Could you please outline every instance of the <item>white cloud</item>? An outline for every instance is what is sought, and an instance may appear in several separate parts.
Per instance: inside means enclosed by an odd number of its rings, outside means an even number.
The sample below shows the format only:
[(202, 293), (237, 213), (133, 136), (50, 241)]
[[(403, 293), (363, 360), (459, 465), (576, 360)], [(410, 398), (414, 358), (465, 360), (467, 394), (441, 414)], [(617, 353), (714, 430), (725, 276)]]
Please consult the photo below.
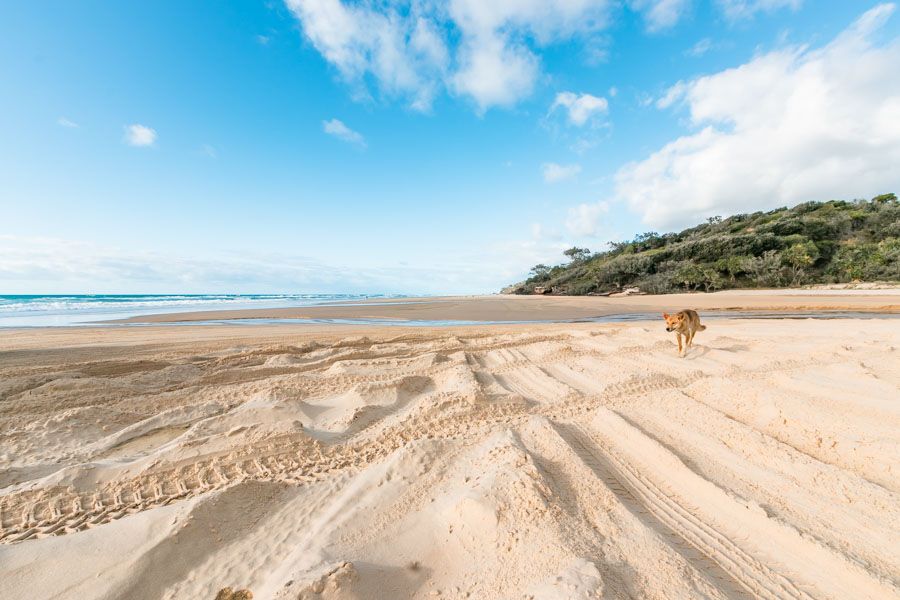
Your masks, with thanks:
[(700, 40), (689, 49), (685, 51), (685, 55), (693, 57), (699, 57), (704, 55), (713, 48), (713, 41), (709, 38), (704, 38)]
[(256, 36), (256, 41), (261, 45), (268, 45), (271, 40), (270, 36), (260, 34)]
[(894, 12), (894, 4), (881, 4), (866, 13), (827, 46), (817, 49), (791, 47), (759, 55), (748, 63), (712, 75), (677, 84), (657, 104), (665, 108), (681, 101), (688, 109), (695, 132), (673, 140), (643, 160), (624, 166), (615, 176), (615, 195), (642, 216), (645, 223), (656, 228), (683, 226), (716, 214), (726, 215), (812, 200), (865, 197), (900, 188), (900, 70), (900, 37), (881, 45), (873, 45), (872, 36)]
[(510, 106), (530, 94), (540, 74), (540, 60), (534, 49), (575, 37), (582, 37), (605, 26), (611, 0), (453, 0), (446, 3), (418, 0), (409, 3), (375, 0), (363, 0), (351, 3), (340, 0), (284, 0), (301, 25), (305, 36), (322, 55), (361, 96), (366, 96), (366, 80), (370, 75), (384, 94), (406, 97), (412, 109), (427, 111), (441, 89), (469, 98), (481, 113), (495, 106)]
[[(542, 76), (540, 50), (561, 42), (577, 41), (586, 60), (595, 64), (608, 59), (608, 39), (600, 32), (609, 25), (611, 11), (622, 4), (615, 0), (407, 0), (283, 0), (300, 24), (305, 38), (331, 64), (359, 98), (370, 99), (370, 83), (386, 98), (403, 98), (413, 110), (429, 111), (437, 95), (443, 91), (469, 99), (480, 114), (494, 107), (510, 107), (530, 95)], [(627, 5), (642, 14), (649, 32), (671, 29), (693, 8), (693, 0), (628, 0)], [(716, 0), (720, 10), (732, 21), (751, 17), (758, 12), (799, 7), (803, 0)]]
[(530, 94), (540, 71), (539, 59), (529, 46), (528, 41), (538, 48), (562, 39), (577, 37), (605, 26), (609, 2), (605, 0), (494, 0), (488, 3), (481, 0), (452, 0), (449, 5), (449, 14), (454, 28), (460, 32), (462, 40), (457, 57), (459, 67), (452, 79), (453, 91), (473, 98), (480, 112), (494, 106), (508, 106)]
[[(553, 133), (554, 137), (566, 141), (572, 151), (581, 154), (594, 147), (599, 143), (605, 133), (600, 131), (610, 125), (605, 118), (608, 111), (608, 101), (604, 98), (585, 93), (580, 94), (569, 91), (564, 91), (557, 94), (541, 124)], [(609, 95), (613, 96), (619, 91), (611, 87)]]
[(132, 146), (141, 147), (146, 147), (153, 146), (157, 138), (157, 132), (153, 129), (144, 125), (138, 124), (133, 124), (125, 127), (125, 142)]
[(690, 8), (691, 0), (631, 0), (629, 3), (631, 8), (642, 13), (645, 21), (648, 32), (656, 32), (673, 27)]
[(79, 124), (72, 121), (65, 117), (61, 117), (56, 121), (60, 126), (68, 128), (78, 128)]
[(568, 91), (558, 93), (550, 109), (550, 114), (561, 108), (567, 112), (568, 122), (573, 125), (580, 127), (591, 121), (598, 116), (606, 113), (608, 109), (608, 103), (606, 99), (601, 97), (597, 97), (587, 93), (578, 94)]
[(328, 62), (335, 66), (344, 79), (358, 88), (364, 89), (366, 74), (372, 74), (378, 82), (381, 90), (388, 95), (405, 97), (414, 109), (429, 110), (447, 62), (447, 51), (433, 19), (433, 11), (424, 3), (416, 2), (405, 12), (388, 3), (366, 2), (346, 4), (338, 0), (286, 0), (286, 4), (300, 22), (306, 37)]
[(658, 99), (655, 104), (657, 108), (664, 109), (668, 108), (677, 102), (683, 100), (688, 88), (684, 81), (679, 81), (668, 89), (665, 94)]
[(563, 165), (552, 163), (544, 163), (542, 166), (542, 172), (543, 178), (546, 183), (554, 183), (573, 178), (581, 172), (581, 167), (579, 164)]
[(786, 8), (793, 10), (797, 10), (802, 4), (804, 0), (717, 0), (717, 4), (727, 18), (733, 21), (743, 19), (752, 18), (757, 12), (772, 12), (779, 9)]
[(521, 98), (530, 94), (538, 74), (538, 60), (526, 47), (510, 45), (499, 37), (490, 35), (469, 40), (463, 46), (460, 52), (461, 67), (452, 78), (452, 88), (456, 93), (469, 96), (475, 101), (478, 111), (482, 113), (492, 106), (511, 106)]
[(362, 135), (346, 126), (343, 122), (335, 118), (327, 121), (323, 121), (323, 130), (327, 133), (344, 141), (358, 146), (362, 148), (366, 148), (366, 141)]
[(566, 222), (566, 226), (570, 233), (577, 236), (595, 236), (599, 234), (602, 229), (600, 220), (602, 216), (609, 212), (609, 204), (604, 201), (593, 203), (583, 203), (570, 209)]
[(216, 148), (209, 144), (203, 144), (201, 147), (201, 153), (205, 156), (209, 158), (213, 159), (217, 158), (218, 154)]

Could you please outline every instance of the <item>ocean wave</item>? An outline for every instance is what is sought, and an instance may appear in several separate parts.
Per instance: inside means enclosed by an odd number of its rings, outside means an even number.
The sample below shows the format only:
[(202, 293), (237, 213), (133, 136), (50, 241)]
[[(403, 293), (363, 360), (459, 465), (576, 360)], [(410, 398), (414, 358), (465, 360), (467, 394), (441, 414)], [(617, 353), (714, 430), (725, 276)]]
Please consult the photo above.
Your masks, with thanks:
[(230, 306), (242, 306), (264, 304), (300, 305), (326, 302), (375, 298), (396, 297), (382, 294), (257, 294), (235, 295), (228, 294), (188, 295), (183, 294), (159, 295), (0, 295), (0, 315), (13, 315), (25, 313), (55, 313), (126, 312), (137, 310), (143, 312), (154, 309), (170, 310), (174, 308), (182, 308), (191, 309), (201, 307), (218, 308)]

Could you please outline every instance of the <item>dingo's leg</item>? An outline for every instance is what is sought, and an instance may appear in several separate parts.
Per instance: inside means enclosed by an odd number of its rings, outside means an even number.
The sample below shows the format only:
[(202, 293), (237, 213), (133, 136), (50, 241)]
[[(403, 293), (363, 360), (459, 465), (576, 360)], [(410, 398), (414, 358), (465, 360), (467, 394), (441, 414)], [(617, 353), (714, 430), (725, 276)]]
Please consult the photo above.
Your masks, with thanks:
[(676, 333), (676, 336), (678, 344), (679, 355), (683, 354), (682, 338), (682, 334), (680, 333)]

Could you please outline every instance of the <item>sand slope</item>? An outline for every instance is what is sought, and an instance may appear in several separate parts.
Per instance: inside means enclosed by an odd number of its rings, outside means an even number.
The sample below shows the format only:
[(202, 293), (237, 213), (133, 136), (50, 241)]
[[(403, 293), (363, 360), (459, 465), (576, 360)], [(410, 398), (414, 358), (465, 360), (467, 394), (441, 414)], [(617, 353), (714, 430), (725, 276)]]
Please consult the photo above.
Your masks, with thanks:
[(717, 321), (697, 338), (698, 346), (683, 360), (658, 323), (409, 330), (375, 329), (352, 335), (259, 328), (226, 335), (187, 328), (142, 334), (149, 342), (137, 344), (134, 331), (23, 333), (0, 351), (0, 589), (4, 598), (211, 598), (224, 586), (252, 590), (255, 598), (852, 598), (900, 598), (900, 329), (894, 320), (838, 321)]

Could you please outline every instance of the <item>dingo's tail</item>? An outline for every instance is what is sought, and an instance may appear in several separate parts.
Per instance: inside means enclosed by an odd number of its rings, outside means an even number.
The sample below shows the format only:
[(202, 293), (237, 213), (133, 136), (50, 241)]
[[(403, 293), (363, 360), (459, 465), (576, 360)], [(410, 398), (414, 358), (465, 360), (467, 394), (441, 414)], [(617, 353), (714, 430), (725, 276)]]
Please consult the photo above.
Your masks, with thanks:
[(701, 324), (698, 328), (698, 331), (702, 331), (706, 330), (706, 326)]

